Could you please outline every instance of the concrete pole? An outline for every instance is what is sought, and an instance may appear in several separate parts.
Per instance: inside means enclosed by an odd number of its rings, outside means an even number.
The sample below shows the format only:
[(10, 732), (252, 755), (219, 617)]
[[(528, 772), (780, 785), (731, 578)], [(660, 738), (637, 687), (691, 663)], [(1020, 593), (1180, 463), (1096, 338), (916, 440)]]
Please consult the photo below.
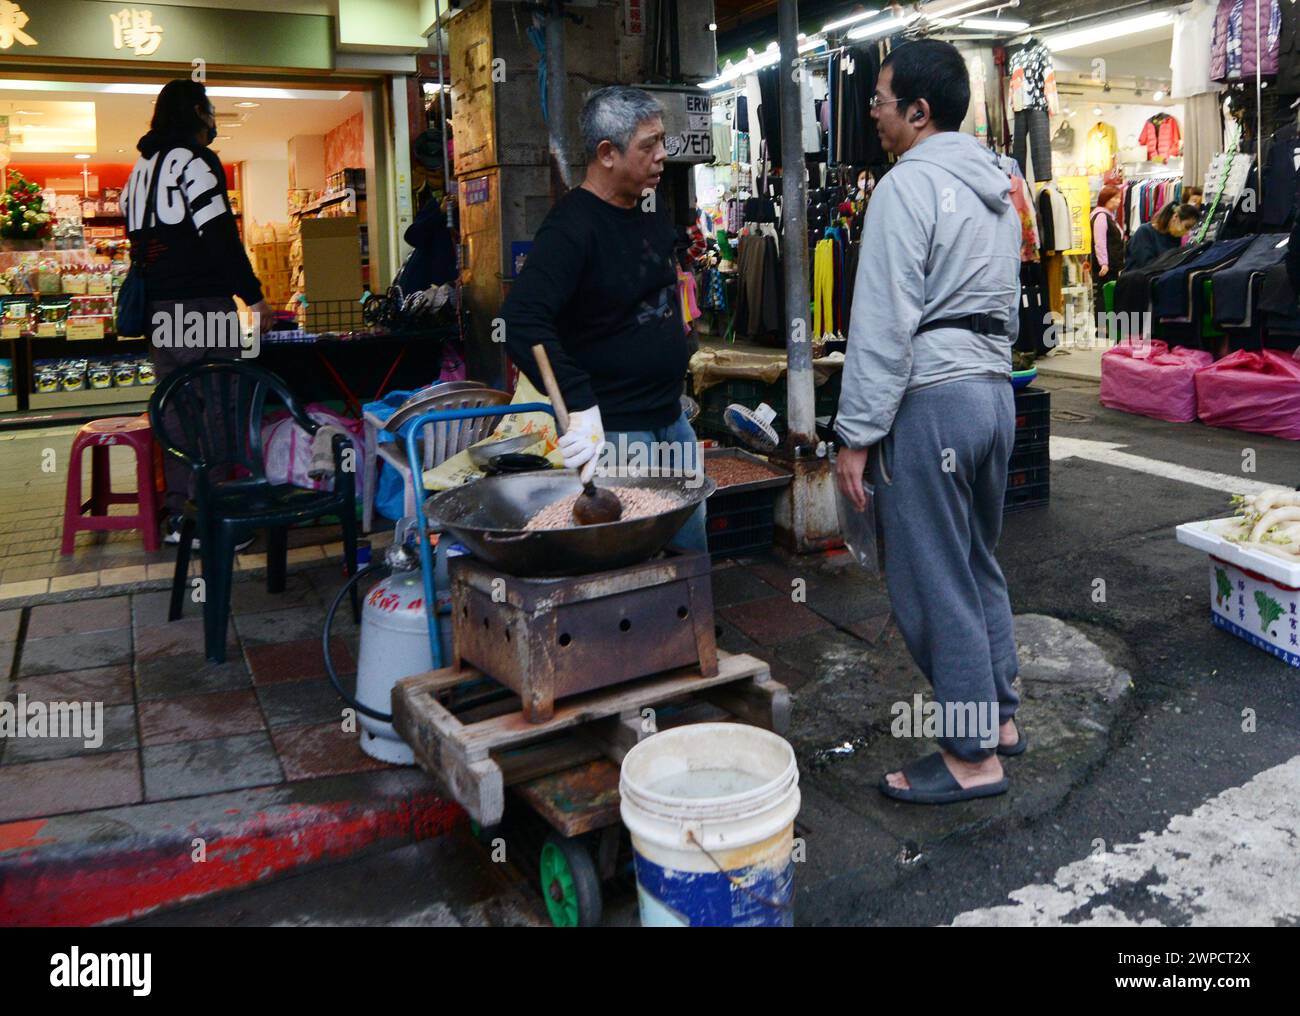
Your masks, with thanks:
[(778, 25), (781, 56), (779, 76), (782, 176), (782, 256), (785, 280), (785, 302), (789, 326), (787, 338), (789, 442), (791, 446), (815, 444), (815, 401), (810, 327), (805, 173), (802, 140), (802, 109), (800, 101), (800, 80), (803, 70), (798, 63), (798, 0), (779, 0)]
[(553, 167), (553, 176), (558, 175), (558, 181), (566, 191), (571, 187), (565, 140), (567, 123), (565, 106), (566, 72), (564, 48), (564, 27), (565, 17), (563, 0), (551, 0), (545, 31), (547, 78), (547, 113), (549, 133), (549, 149)]

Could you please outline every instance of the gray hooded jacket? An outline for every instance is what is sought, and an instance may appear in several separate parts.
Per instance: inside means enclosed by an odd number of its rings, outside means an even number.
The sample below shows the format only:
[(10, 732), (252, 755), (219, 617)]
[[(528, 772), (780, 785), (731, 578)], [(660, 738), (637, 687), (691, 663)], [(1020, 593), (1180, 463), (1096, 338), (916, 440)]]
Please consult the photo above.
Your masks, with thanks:
[[(1010, 377), (1012, 347), (1019, 331), (1021, 222), (1010, 200), (1010, 160), (996, 155), (970, 135), (943, 131), (910, 148), (874, 189), (864, 223), (838, 411), (835, 429), (847, 448), (866, 448), (888, 435), (905, 392), (977, 376)], [(988, 313), (1008, 323), (1006, 336), (977, 335), (965, 329), (945, 327), (916, 334), (917, 327), (928, 320)]]

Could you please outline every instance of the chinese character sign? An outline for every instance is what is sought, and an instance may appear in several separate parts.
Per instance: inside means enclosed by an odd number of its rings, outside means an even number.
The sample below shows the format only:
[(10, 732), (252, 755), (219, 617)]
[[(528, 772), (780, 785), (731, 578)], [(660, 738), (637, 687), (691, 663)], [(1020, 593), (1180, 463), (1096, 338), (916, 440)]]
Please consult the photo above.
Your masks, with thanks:
[(146, 56), (155, 53), (161, 44), (163, 30), (162, 26), (154, 24), (152, 11), (142, 11), (131, 8), (123, 8), (119, 13), (108, 15), (113, 27), (113, 43), (115, 49), (130, 48), (138, 56)]
[(38, 42), (23, 30), (30, 18), (14, 0), (0, 0), (0, 49), (9, 49), (15, 41), (25, 46), (34, 46)]

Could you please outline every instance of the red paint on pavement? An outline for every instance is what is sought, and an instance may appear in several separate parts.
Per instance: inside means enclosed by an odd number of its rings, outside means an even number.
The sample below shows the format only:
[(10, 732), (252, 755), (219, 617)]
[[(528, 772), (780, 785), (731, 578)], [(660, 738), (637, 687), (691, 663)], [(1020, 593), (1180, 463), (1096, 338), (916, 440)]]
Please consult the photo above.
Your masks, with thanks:
[(296, 805), (252, 815), (232, 832), (205, 843), (206, 861), (192, 860), (196, 847), (189, 839), (132, 849), (126, 840), (123, 851), (103, 859), (83, 856), (10, 871), (0, 882), (0, 926), (82, 926), (129, 919), (168, 906), (250, 886), (300, 867), (324, 861), (345, 859), (383, 841), (412, 842), (449, 831), (462, 812), (458, 806), (433, 795), (418, 795), (410, 800), (395, 801), (383, 808), (363, 810), (348, 802), (314, 805)]
[(41, 818), (0, 824), (0, 853), (18, 849), (31, 848), (54, 842), (55, 838), (35, 839), (36, 834), (47, 824), (48, 819)]

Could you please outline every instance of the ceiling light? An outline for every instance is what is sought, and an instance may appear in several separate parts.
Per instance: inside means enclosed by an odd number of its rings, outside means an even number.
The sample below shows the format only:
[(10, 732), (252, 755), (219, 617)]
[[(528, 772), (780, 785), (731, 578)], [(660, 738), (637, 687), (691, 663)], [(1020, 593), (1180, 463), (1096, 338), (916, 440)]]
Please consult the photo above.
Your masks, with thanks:
[(14, 111), (14, 115), (21, 115), (34, 116), (45, 115), (43, 111), (36, 111), (21, 109)]
[(241, 101), (235, 103), (235, 106), (242, 108), (256, 108), (260, 106), (260, 103), (252, 101)]
[(717, 23), (711, 22), (708, 27), (710, 32), (717, 32)]
[(224, 135), (217, 135), (214, 140), (230, 140), (232, 136)]
[(881, 12), (876, 9), (872, 9), (847, 16), (829, 23), (823, 26), (822, 31), (827, 32), (833, 31), (858, 22), (874, 16)]
[(860, 26), (846, 33), (849, 40), (856, 40), (886, 34), (904, 27), (916, 19), (918, 15), (914, 13), (898, 17), (892, 17), (876, 23)]
[(1095, 106), (1093, 110), (1093, 114), (1099, 116), (1102, 114), (1102, 110), (1100, 106)]
[(989, 18), (969, 18), (960, 20), (960, 27), (967, 29), (982, 30), (1012, 34), (1023, 31), (1029, 27), (1029, 23), (1011, 19)]
[(127, 149), (123, 148), (118, 148), (116, 153), (125, 153)]
[(1154, 101), (1158, 102), (1162, 100), (1165, 96), (1165, 92), (1161, 89), (1158, 89), (1154, 92), (1152, 97)]
[(92, 157), (88, 154), (82, 153), (74, 154), (74, 158), (78, 160), (88, 160)]
[(1081, 48), (1097, 42), (1106, 41), (1171, 24), (1173, 20), (1173, 11), (1166, 10), (1146, 14), (1132, 18), (1106, 24), (1100, 24), (1070, 32), (1048, 36), (1043, 40), (1048, 49), (1054, 52), (1061, 52)]

